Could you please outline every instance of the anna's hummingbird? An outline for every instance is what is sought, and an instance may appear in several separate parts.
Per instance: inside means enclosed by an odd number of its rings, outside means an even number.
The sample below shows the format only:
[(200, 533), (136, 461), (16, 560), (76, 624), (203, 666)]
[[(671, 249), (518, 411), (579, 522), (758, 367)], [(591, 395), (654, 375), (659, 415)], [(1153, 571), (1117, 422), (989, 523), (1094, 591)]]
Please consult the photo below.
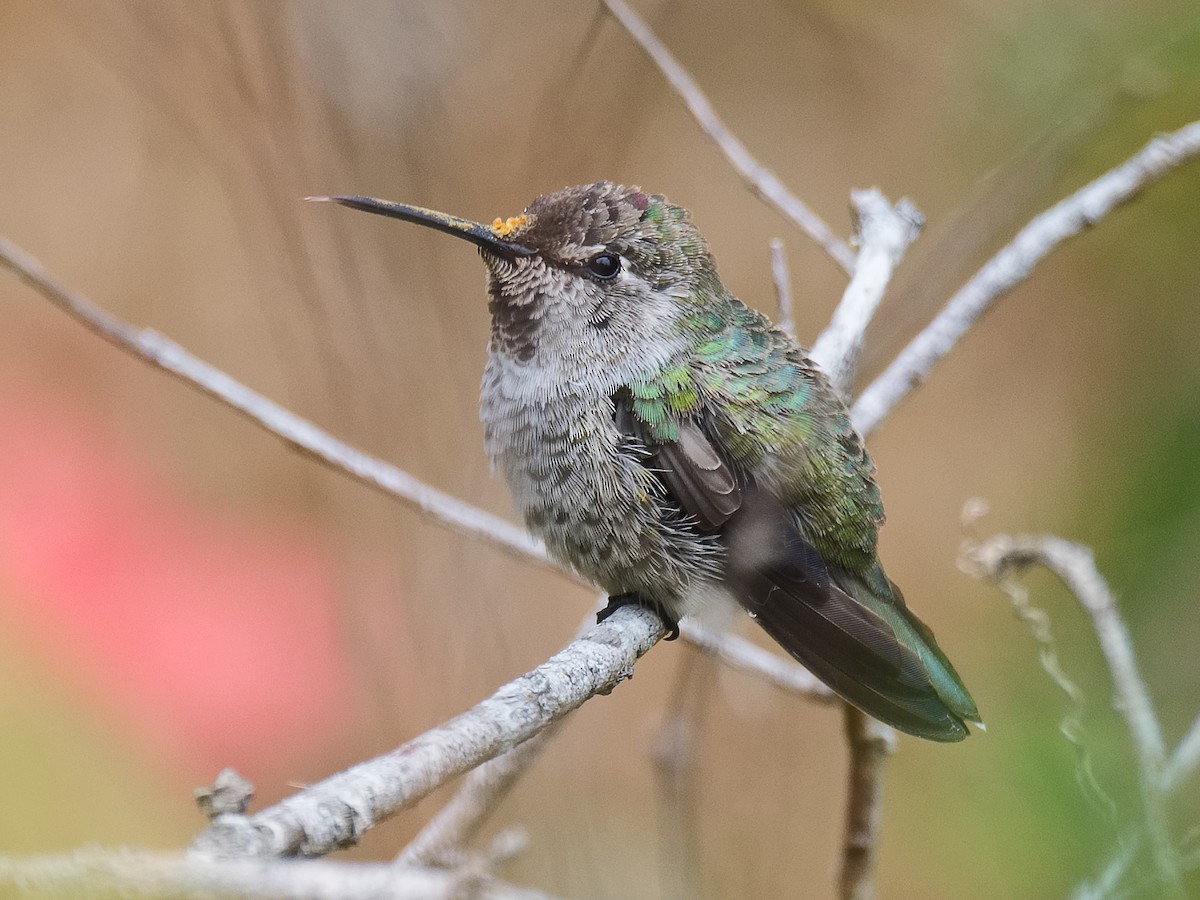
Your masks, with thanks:
[(521, 515), (552, 555), (607, 591), (617, 604), (631, 600), (656, 608), (670, 624), (717, 598), (733, 598), (786, 650), (845, 699), (900, 730), (936, 741), (959, 741), (980, 717), (963, 683), (925, 625), (908, 608), (876, 557), (877, 532), (884, 515), (871, 461), (838, 393), (792, 338), (734, 297), (718, 277), (714, 260), (686, 210), (634, 187), (599, 182), (540, 196), (519, 216), (489, 226), (416, 207), (351, 195), (328, 198), (347, 206), (429, 226), (477, 244), (487, 270), (492, 330), (481, 395), (487, 453), (506, 476)]

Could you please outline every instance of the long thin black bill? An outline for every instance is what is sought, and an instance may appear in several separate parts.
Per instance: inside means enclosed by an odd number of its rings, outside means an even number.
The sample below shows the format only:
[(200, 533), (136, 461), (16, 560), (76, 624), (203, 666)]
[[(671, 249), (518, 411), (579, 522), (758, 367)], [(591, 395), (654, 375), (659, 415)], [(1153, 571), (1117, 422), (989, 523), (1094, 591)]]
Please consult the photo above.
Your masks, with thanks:
[(364, 196), (350, 195), (307, 197), (311, 201), (332, 202), (355, 209), (411, 222), (444, 232), (471, 242), (497, 255), (508, 258), (536, 254), (535, 250), (520, 244), (502, 239), (488, 225), (428, 209)]

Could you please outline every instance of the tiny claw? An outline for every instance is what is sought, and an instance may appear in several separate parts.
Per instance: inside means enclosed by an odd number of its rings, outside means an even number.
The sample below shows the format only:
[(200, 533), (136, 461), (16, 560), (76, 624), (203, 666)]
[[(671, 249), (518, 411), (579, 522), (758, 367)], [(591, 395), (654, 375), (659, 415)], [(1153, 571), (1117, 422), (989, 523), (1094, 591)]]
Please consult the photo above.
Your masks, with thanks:
[(622, 594), (609, 596), (608, 603), (605, 608), (597, 612), (596, 617), (597, 625), (609, 617), (618, 609), (624, 606), (633, 605), (648, 609), (661, 617), (667, 629), (667, 633), (663, 640), (668, 641), (674, 641), (680, 636), (679, 621), (667, 614), (660, 604), (652, 601), (646, 601), (639, 594), (630, 592)]

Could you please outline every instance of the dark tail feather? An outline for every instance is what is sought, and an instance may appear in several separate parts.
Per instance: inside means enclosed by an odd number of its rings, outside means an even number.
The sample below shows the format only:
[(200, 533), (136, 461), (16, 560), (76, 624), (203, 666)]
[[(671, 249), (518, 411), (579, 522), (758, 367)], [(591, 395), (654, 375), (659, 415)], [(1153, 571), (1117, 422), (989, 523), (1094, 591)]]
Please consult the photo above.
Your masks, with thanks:
[[(843, 646), (845, 635), (831, 637), (822, 617), (804, 602), (776, 594), (770, 602), (752, 609), (756, 620), (785, 650), (845, 699), (887, 724), (922, 738), (946, 742), (961, 740), (968, 735), (963, 719), (954, 713), (939, 696), (928, 677), (902, 678), (894, 661), (887, 661), (861, 646), (850, 650)], [(916, 657), (896, 643), (893, 658), (908, 657), (907, 663)], [(844, 604), (848, 595), (835, 588), (840, 597), (831, 600), (831, 604)]]
[(922, 738), (945, 742), (961, 740), (969, 734), (964, 721), (978, 721), (978, 714), (965, 688), (926, 627), (905, 607), (897, 592), (881, 598), (862, 581), (830, 572), (816, 549), (803, 538), (783, 506), (759, 491), (726, 528), (725, 536), (730, 548), (727, 580), (733, 593), (758, 622), (784, 649), (848, 701), (889, 725)]

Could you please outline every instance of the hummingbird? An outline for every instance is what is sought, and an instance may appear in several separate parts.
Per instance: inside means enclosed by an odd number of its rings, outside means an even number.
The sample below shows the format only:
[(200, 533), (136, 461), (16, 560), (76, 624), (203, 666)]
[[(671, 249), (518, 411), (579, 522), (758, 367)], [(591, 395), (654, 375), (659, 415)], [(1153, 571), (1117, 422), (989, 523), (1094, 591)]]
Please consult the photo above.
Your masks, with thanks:
[(929, 629), (908, 607), (877, 556), (877, 532), (885, 516), (871, 460), (838, 392), (793, 338), (735, 297), (719, 278), (714, 258), (686, 209), (636, 187), (601, 181), (539, 196), (518, 216), (485, 224), (423, 208), (360, 196), (317, 198), (436, 229), (477, 245), (486, 269), (492, 335), (480, 398), (486, 450), (509, 484), (518, 512), (554, 557), (609, 593), (607, 613), (630, 602), (656, 609), (675, 638), (679, 619), (719, 602), (743, 608), (782, 648), (848, 702), (898, 730), (944, 743), (966, 738), (966, 722), (982, 725), (974, 701)]

